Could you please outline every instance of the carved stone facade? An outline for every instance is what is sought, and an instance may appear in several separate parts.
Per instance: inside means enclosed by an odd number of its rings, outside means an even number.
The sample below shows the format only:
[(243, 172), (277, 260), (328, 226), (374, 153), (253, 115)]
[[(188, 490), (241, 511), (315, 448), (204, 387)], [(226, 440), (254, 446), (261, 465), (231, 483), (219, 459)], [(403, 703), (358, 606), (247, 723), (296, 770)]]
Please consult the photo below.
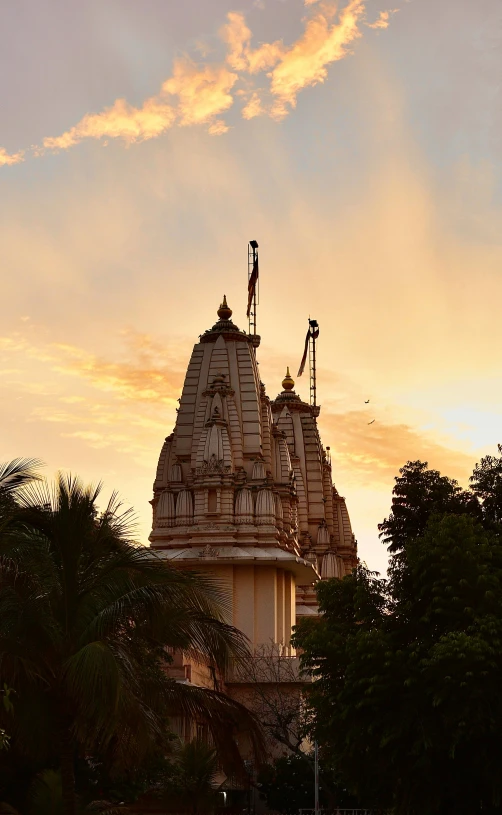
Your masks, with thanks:
[(305, 403), (293, 391), (294, 384), (289, 376), (283, 381), (283, 391), (271, 403), (259, 378), (256, 353), (260, 338), (241, 332), (231, 320), (232, 313), (225, 301), (218, 311), (219, 321), (201, 336), (191, 355), (173, 433), (166, 438), (159, 459), (154, 488), (151, 546), (168, 559), (185, 566), (209, 569), (225, 580), (233, 597), (233, 622), (258, 647), (273, 640), (290, 652), (290, 634), (298, 614), (316, 614), (314, 584), (320, 577), (342, 577), (357, 563), (357, 551), (345, 503), (332, 485), (331, 464), (320, 440), (316, 421), (319, 410)]

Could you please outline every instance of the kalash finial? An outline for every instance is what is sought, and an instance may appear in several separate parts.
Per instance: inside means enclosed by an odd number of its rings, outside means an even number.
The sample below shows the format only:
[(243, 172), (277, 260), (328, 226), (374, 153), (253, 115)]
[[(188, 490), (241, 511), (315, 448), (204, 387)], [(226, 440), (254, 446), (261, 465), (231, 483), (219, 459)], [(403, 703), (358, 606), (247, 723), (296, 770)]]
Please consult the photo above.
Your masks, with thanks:
[(226, 295), (224, 295), (223, 300), (217, 312), (218, 315), (221, 320), (229, 320), (231, 317), (233, 312), (232, 311), (227, 304)]
[(285, 377), (282, 382), (282, 386), (285, 391), (291, 391), (294, 389), (295, 383), (293, 379), (290, 374), (289, 367), (287, 367), (287, 372)]

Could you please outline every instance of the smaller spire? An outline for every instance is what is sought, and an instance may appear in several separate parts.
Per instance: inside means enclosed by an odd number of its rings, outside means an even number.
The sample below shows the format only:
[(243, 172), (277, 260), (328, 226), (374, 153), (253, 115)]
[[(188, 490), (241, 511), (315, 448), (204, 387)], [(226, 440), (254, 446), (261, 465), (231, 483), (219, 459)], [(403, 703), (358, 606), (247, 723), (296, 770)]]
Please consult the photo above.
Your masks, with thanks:
[(224, 295), (223, 300), (217, 312), (218, 316), (219, 316), (220, 320), (229, 320), (231, 317), (233, 312), (232, 311), (227, 304), (226, 295)]
[(282, 386), (285, 391), (291, 391), (294, 389), (295, 383), (293, 379), (290, 374), (289, 367), (287, 367), (287, 372), (285, 377), (282, 382)]

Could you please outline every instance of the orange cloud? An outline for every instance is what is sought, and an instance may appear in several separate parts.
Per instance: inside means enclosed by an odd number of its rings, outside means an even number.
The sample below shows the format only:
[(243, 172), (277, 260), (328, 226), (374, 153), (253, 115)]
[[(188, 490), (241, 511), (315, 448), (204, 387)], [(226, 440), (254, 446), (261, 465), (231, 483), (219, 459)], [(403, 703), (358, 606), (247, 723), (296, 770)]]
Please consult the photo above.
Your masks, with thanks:
[(50, 347), (55, 353), (53, 369), (60, 372), (72, 374), (84, 379), (103, 392), (113, 392), (123, 399), (143, 402), (166, 403), (172, 405), (180, 391), (183, 379), (181, 372), (173, 372), (172, 363), (166, 359), (160, 361), (152, 345), (138, 354), (133, 362), (112, 362), (70, 345), (55, 344)]
[[(130, 333), (125, 337), (132, 360), (113, 362), (68, 344), (54, 343), (36, 344), (18, 334), (11, 337), (0, 337), (0, 350), (13, 356), (17, 354), (45, 363), (52, 371), (62, 374), (76, 376), (86, 381), (103, 393), (113, 393), (121, 399), (137, 402), (174, 405), (181, 389), (184, 373), (178, 360), (159, 343), (154, 342), (148, 335)], [(65, 403), (82, 401), (80, 396), (64, 397)], [(26, 385), (31, 392), (39, 387), (38, 383), (26, 381)], [(45, 382), (41, 387), (46, 388)]]
[[(59, 136), (44, 138), (43, 147), (49, 150), (68, 149), (85, 139), (118, 138), (130, 144), (158, 137), (176, 123), (182, 126), (199, 124), (209, 124), (208, 130), (212, 135), (224, 133), (228, 128), (224, 122), (214, 118), (233, 105), (233, 97), (230, 92), (238, 77), (223, 66), (208, 65), (200, 67), (190, 59), (186, 58), (175, 61), (173, 76), (164, 82), (159, 94), (146, 100), (141, 108), (136, 108), (128, 104), (125, 99), (118, 99), (112, 106), (97, 114), (86, 114), (78, 124)], [(171, 97), (178, 97), (177, 104)]]
[(230, 92), (238, 79), (237, 75), (221, 65), (206, 65), (201, 68), (191, 60), (186, 58), (175, 61), (173, 76), (162, 84), (162, 93), (178, 97), (177, 115), (180, 126), (210, 123), (219, 115), (232, 106), (234, 100)]
[(2, 360), (17, 364), (0, 369), (3, 389), (10, 393), (12, 399), (22, 399), (18, 404), (27, 406), (24, 421), (37, 426), (41, 423), (54, 427), (59, 438), (79, 441), (86, 447), (125, 455), (142, 466), (152, 467), (152, 450), (156, 451), (160, 441), (173, 424), (178, 397), (181, 391), (186, 363), (186, 349), (173, 343), (167, 347), (144, 334), (127, 332), (124, 337), (126, 347), (118, 360), (104, 358), (73, 345), (41, 341), (26, 334), (0, 338), (0, 352)]
[(24, 161), (24, 151), (20, 151), (14, 154), (9, 154), (5, 148), (0, 148), (0, 166), (8, 166), (16, 164)]
[(400, 9), (394, 9), (390, 10), (381, 11), (376, 21), (372, 23), (366, 23), (366, 26), (373, 29), (384, 29), (388, 28), (389, 23), (390, 19), (390, 15), (395, 13)]
[(120, 138), (129, 144), (157, 137), (173, 125), (176, 115), (173, 107), (153, 97), (146, 100), (141, 108), (136, 108), (130, 105), (123, 99), (117, 99), (112, 106), (97, 114), (88, 114), (75, 126), (58, 137), (48, 137), (44, 139), (43, 144), (44, 148), (52, 150), (67, 149), (88, 138)]
[[(220, 37), (228, 50), (222, 62), (206, 63), (209, 50), (197, 46), (204, 61), (200, 64), (187, 56), (174, 60), (172, 76), (164, 81), (158, 94), (147, 99), (141, 107), (134, 107), (121, 98), (100, 113), (87, 113), (77, 124), (58, 136), (45, 137), (41, 147), (31, 148), (31, 156), (41, 156), (45, 150), (69, 149), (85, 139), (121, 139), (128, 145), (158, 137), (175, 125), (182, 126), (205, 125), (211, 135), (220, 135), (228, 131), (229, 126), (220, 116), (231, 108), (236, 96), (250, 97), (242, 110), (242, 116), (246, 121), (264, 113), (279, 122), (295, 107), (298, 93), (305, 88), (325, 81), (329, 65), (348, 55), (355, 40), (363, 35), (359, 25), (365, 22), (366, 0), (350, 0), (339, 10), (333, 0), (327, 0), (316, 5), (317, 0), (304, 0), (309, 9), (303, 33), (292, 45), (287, 46), (280, 40), (262, 43), (256, 49), (251, 46), (252, 33), (242, 12), (228, 12), (226, 24), (220, 30)], [(0, 148), (0, 165), (14, 164), (25, 159), (24, 151), (10, 155)], [(268, 88), (259, 90), (251, 85), (250, 77), (265, 72)], [(392, 10), (381, 12), (379, 17), (369, 28), (387, 28)]]
[(350, 0), (347, 6), (340, 11), (337, 22), (329, 23), (335, 12), (334, 6), (324, 6), (311, 18), (307, 20), (304, 33), (282, 57), (279, 63), (271, 73), (271, 93), (279, 99), (275, 109), (275, 118), (281, 118), (287, 110), (286, 106), (295, 107), (297, 94), (306, 87), (325, 81), (327, 74), (327, 66), (332, 63), (345, 57), (349, 52), (349, 46), (362, 35), (358, 25), (365, 13), (365, 4), (360, 0)]
[(262, 104), (259, 94), (255, 90), (247, 103), (242, 110), (242, 114), (243, 118), (248, 120), (264, 114), (266, 111)]
[(285, 50), (281, 41), (276, 41), (272, 43), (265, 43), (253, 50), (250, 45), (252, 33), (246, 24), (244, 14), (236, 12), (228, 12), (227, 17), (228, 23), (221, 29), (221, 37), (228, 47), (227, 62), (235, 70), (255, 74), (273, 67), (280, 59)]
[(405, 423), (393, 423), (377, 419), (374, 424), (368, 425), (369, 415), (367, 411), (350, 411), (345, 413), (325, 413), (322, 417), (322, 434), (325, 444), (329, 444), (329, 438), (333, 440), (331, 446), (333, 459), (337, 471), (343, 471), (343, 479), (356, 480), (369, 486), (380, 485), (389, 486), (405, 462), (418, 459), (428, 461), (430, 466), (465, 483), (473, 467), (473, 456), (451, 448), (431, 434), (424, 432)]

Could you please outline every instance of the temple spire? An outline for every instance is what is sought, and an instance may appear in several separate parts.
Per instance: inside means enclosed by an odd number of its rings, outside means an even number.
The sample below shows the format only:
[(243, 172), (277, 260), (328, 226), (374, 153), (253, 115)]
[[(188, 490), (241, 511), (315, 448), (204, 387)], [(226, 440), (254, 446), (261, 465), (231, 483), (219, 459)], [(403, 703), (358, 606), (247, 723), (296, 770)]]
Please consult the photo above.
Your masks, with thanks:
[(233, 312), (227, 304), (226, 295), (223, 296), (223, 301), (220, 306), (217, 312), (218, 317), (222, 320), (229, 320), (231, 317)]
[(291, 391), (294, 389), (295, 383), (293, 379), (290, 374), (289, 367), (287, 367), (287, 370), (286, 375), (282, 382), (282, 384), (283, 390), (287, 391)]

